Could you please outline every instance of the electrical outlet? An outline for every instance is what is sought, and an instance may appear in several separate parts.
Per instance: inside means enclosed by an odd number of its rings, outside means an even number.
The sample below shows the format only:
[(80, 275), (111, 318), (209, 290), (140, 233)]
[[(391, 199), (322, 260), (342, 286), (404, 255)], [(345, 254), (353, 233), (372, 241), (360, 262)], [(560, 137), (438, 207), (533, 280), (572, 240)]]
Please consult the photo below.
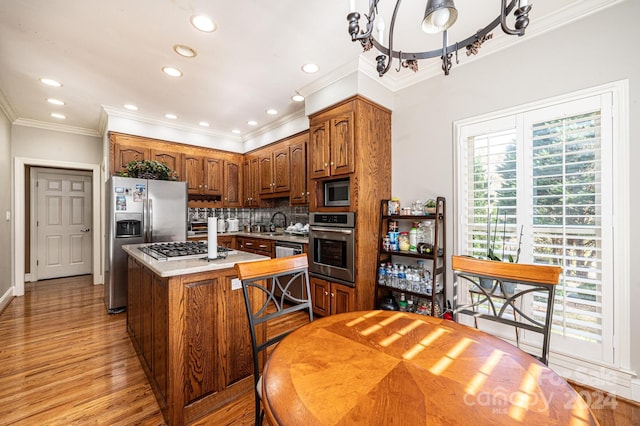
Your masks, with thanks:
[(231, 289), (234, 290), (238, 290), (242, 288), (242, 284), (240, 279), (236, 278), (235, 278), (231, 280)]
[(11, 219), (11, 213), (10, 211), (6, 211), (6, 221), (10, 221)]

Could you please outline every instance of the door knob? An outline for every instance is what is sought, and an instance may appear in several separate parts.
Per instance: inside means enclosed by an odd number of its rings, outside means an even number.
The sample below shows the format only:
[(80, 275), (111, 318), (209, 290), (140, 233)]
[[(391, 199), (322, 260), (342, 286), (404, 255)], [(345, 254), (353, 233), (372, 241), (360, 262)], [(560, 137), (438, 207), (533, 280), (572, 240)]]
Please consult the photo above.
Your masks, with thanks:
[(90, 232), (90, 228), (85, 228), (87, 229), (82, 229), (81, 232), (86, 232), (84, 233), (89, 232)]

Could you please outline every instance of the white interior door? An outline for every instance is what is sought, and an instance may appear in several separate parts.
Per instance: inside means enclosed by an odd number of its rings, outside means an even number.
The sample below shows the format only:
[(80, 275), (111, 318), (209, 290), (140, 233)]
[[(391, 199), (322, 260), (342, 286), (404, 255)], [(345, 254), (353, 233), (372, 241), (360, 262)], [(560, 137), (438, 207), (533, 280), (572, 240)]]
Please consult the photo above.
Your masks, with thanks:
[(36, 262), (37, 280), (92, 273), (92, 174), (79, 171), (56, 171), (35, 169), (35, 176), (35, 227), (37, 248), (31, 247), (37, 254)]

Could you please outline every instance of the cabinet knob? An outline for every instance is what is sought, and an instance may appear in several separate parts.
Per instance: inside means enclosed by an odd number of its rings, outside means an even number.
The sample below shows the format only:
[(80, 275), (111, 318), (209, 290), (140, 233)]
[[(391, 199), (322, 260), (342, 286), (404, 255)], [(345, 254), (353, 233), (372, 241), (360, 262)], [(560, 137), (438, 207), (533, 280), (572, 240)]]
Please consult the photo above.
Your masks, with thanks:
[(204, 185), (204, 188), (208, 188), (208, 186), (206, 185)]
[(331, 298), (334, 298), (335, 296), (333, 292), (331, 294)]
[(328, 163), (324, 163), (324, 167), (327, 167), (328, 165)]
[(308, 192), (306, 192), (307, 197), (310, 193)]
[(332, 167), (334, 164), (334, 162), (332, 161), (330, 163)]
[(202, 188), (202, 185), (198, 185), (198, 188)]
[(329, 294), (327, 291), (324, 291), (324, 294), (325, 296)]

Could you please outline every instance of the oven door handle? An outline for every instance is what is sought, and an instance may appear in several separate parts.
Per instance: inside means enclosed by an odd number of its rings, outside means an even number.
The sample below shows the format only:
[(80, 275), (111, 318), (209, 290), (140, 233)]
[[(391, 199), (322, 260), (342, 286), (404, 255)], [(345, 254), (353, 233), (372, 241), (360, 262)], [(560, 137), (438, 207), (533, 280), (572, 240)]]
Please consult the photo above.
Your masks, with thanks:
[(346, 234), (349, 235), (353, 233), (353, 229), (339, 229), (335, 228), (315, 227), (311, 227), (311, 230), (314, 231), (329, 232)]

